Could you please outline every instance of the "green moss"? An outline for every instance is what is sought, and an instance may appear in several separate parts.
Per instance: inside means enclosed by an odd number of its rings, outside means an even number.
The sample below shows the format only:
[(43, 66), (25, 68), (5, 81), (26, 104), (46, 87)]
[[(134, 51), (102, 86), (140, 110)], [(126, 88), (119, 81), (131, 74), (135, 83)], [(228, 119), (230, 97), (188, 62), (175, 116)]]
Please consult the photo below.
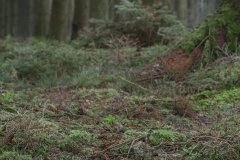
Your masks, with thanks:
[[(200, 27), (195, 30), (194, 31), (190, 36), (190, 37), (187, 41), (182, 43), (181, 46), (189, 55), (195, 48), (197, 46), (208, 36), (209, 36), (210, 43), (211, 45), (211, 49), (216, 49), (216, 44), (217, 46), (216, 39), (216, 35), (221, 27), (226, 27), (227, 31), (227, 36), (226, 34), (228, 48), (231, 52), (235, 52), (236, 50), (236, 44), (237, 36), (239, 36), (240, 32), (239, 28), (240, 22), (240, 21), (237, 21), (237, 20), (239, 16), (239, 12), (233, 9), (233, 7), (231, 3), (225, 3), (227, 4), (223, 4), (215, 14), (211, 14), (207, 16), (206, 21), (202, 23)], [(209, 31), (210, 28), (210, 33)]]
[(195, 30), (194, 31), (189, 37), (189, 39), (181, 44), (180, 45), (186, 52), (186, 53), (190, 54), (201, 41), (206, 37), (208, 24), (206, 23), (208, 22), (204, 22), (200, 27)]
[(153, 132), (150, 137), (150, 141), (155, 144), (157, 144), (164, 141), (169, 141), (173, 142), (177, 140), (179, 140), (186, 141), (187, 139), (186, 135), (184, 134), (180, 134), (180, 133), (168, 130), (160, 130), (162, 129), (158, 130), (153, 131)]
[[(223, 91), (220, 93), (219, 94), (216, 90), (210, 91), (205, 91), (201, 93), (192, 96), (195, 98), (199, 98), (198, 102), (196, 103), (200, 106), (212, 106), (224, 104), (229, 104), (233, 105), (240, 101), (240, 97), (239, 99), (240, 93), (240, 89), (238, 88), (230, 90), (224, 91)], [(207, 99), (204, 97), (208, 97)]]
[(111, 115), (108, 115), (108, 116), (102, 119), (101, 122), (106, 124), (110, 124), (110, 125), (114, 123), (115, 122), (117, 122), (117, 119)]

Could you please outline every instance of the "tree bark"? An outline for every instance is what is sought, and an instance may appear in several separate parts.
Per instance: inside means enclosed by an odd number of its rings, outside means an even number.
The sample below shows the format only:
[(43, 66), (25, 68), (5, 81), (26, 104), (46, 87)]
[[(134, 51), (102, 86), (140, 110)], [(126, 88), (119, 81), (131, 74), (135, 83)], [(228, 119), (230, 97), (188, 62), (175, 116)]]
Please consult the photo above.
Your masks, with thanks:
[(180, 19), (180, 21), (184, 22), (182, 21), (186, 20), (187, 16), (187, 0), (182, 0), (180, 1), (179, 1), (177, 6), (178, 6), (177, 10), (178, 12), (178, 16), (179, 14), (178, 18)]
[(92, 18), (105, 20), (105, 21), (109, 20), (109, 7), (108, 0), (90, 0), (90, 17)]
[(5, 26), (4, 31), (5, 29), (5, 35), (9, 35), (14, 36), (16, 35), (17, 21), (17, 0), (7, 0), (6, 3), (6, 13), (5, 22)]
[[(68, 5), (68, 17), (67, 28), (66, 37), (67, 35), (67, 40), (71, 40), (73, 28), (73, 20), (74, 16), (75, 4), (75, 0), (70, 0), (69, 0)], [(77, 1), (79, 0), (76, 0)]]
[(142, 5), (152, 5), (154, 2), (154, 0), (142, 0)]
[(116, 17), (116, 10), (115, 5), (117, 4), (117, 0), (109, 0), (108, 4), (109, 2), (109, 20), (114, 21)]
[(20, 40), (23, 40), (33, 35), (34, 21), (34, 15), (35, 17), (34, 10), (34, 0), (20, 0), (22, 1), (17, 1), (17, 23), (16, 32), (15, 36)]
[(37, 36), (47, 36), (49, 28), (50, 23), (50, 19), (52, 4), (52, 0), (37, 0), (36, 5), (37, 5), (36, 12), (36, 20), (35, 31), (34, 35)]
[(50, 25), (49, 33), (49, 37), (58, 40), (63, 41), (67, 41), (66, 31), (67, 33), (68, 31), (68, 12), (69, 14), (68, 9), (69, 8), (68, 1), (66, 0), (53, 0), (52, 5), (52, 9)]
[(1, 0), (0, 3), (0, 38), (3, 38), (5, 35), (5, 31), (4, 26), (5, 24), (4, 25), (6, 16), (5, 13), (6, 15), (6, 9), (5, 11), (6, 7), (6, 0)]
[(77, 38), (78, 34), (78, 31), (84, 28), (84, 27), (87, 28), (89, 27), (89, 19), (90, 13), (89, 9), (90, 5), (90, 1), (88, 0), (75, 0), (75, 8), (73, 24), (72, 29), (73, 29), (72, 34), (72, 39), (73, 39)]

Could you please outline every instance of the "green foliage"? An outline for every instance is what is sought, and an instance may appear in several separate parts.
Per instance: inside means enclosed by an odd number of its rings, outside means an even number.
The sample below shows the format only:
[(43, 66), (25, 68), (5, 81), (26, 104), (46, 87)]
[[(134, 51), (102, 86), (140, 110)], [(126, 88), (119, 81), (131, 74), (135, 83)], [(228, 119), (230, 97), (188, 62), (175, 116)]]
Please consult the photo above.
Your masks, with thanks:
[[(229, 49), (233, 54), (236, 50), (236, 45), (235, 47), (236, 39), (237, 39), (236, 35), (240, 35), (239, 27), (240, 23), (240, 22), (236, 20), (239, 16), (240, 15), (238, 11), (232, 8), (234, 8), (231, 3), (224, 3), (219, 9), (218, 13), (215, 18), (213, 22), (212, 26), (217, 26), (219, 27), (228, 25), (227, 26), (227, 41), (229, 42), (228, 47), (229, 45)], [(216, 30), (215, 33), (216, 35)]]
[(34, 83), (42, 79), (49, 78), (56, 79), (68, 75), (72, 75), (73, 72), (81, 71), (79, 67), (87, 62), (81, 59), (82, 53), (63, 43), (57, 42), (52, 42), (50, 45), (49, 42), (41, 42), (34, 39), (30, 39), (27, 43), (30, 45), (8, 45), (8, 52), (2, 54), (4, 60), (0, 66), (0, 75), (3, 82), (7, 81), (9, 82), (13, 82), (18, 80), (29, 81), (30, 83)]
[(78, 130), (71, 130), (70, 133), (65, 139), (61, 140), (58, 141), (58, 146), (61, 148), (69, 147), (76, 148), (82, 147), (84, 145), (95, 145), (95, 146), (99, 145), (99, 141), (97, 140), (97, 136), (93, 134), (86, 131)]
[(18, 98), (18, 94), (14, 93), (14, 91), (10, 91), (12, 90), (4, 92), (1, 94), (0, 95), (0, 109), (2, 109), (9, 112), (17, 112), (17, 108), (15, 103), (13, 103), (15, 99), (16, 101), (19, 97)]
[(133, 95), (134, 96), (125, 96), (124, 99), (125, 100), (135, 104), (144, 103), (150, 103), (156, 100), (155, 99), (154, 97), (145, 97)]
[(178, 140), (186, 141), (187, 139), (186, 135), (185, 134), (181, 134), (173, 131), (168, 130), (164, 130), (160, 129), (162, 130), (157, 130), (153, 131), (153, 133), (151, 134), (149, 138), (150, 140), (153, 144), (157, 144), (165, 141), (169, 141), (174, 142)]
[[(119, 5), (116, 5), (117, 12), (122, 19), (117, 22), (105, 22), (102, 20), (95, 19), (91, 19), (90, 22), (96, 26), (101, 26), (96, 29), (86, 33), (81, 34), (79, 38), (75, 43), (79, 46), (84, 45), (88, 47), (93, 44), (93, 46), (98, 47), (108, 47), (105, 41), (110, 41), (114, 42), (115, 49), (116, 48), (128, 47), (126, 45), (134, 46), (134, 39), (138, 39), (140, 45), (148, 46), (159, 43), (166, 44), (170, 42), (176, 42), (187, 34), (187, 29), (172, 15), (170, 10), (165, 6), (160, 3), (149, 6), (143, 6), (141, 1), (121, 0)], [(126, 43), (125, 46), (121, 43), (119, 44), (117, 40), (124, 36), (129, 38), (130, 43)]]
[(10, 91), (12, 90), (8, 91), (7, 91), (1, 94), (0, 99), (1, 102), (10, 103), (8, 102), (13, 102), (13, 99), (17, 99), (18, 98), (18, 94), (15, 94), (14, 91)]
[[(219, 150), (219, 146), (209, 147), (211, 146), (205, 146), (205, 148), (204, 150), (200, 150), (204, 147), (200, 145), (195, 145), (188, 148), (184, 148), (183, 151), (183, 156), (184, 156), (186, 160), (191, 160), (206, 159), (217, 160), (221, 159), (225, 159), (227, 155), (227, 152), (221, 148)], [(200, 151), (202, 152), (199, 152)]]
[(197, 102), (198, 105), (201, 106), (214, 106), (222, 104), (229, 104), (233, 105), (240, 101), (240, 90), (239, 88), (235, 88), (237, 89), (234, 89), (223, 91), (219, 93), (215, 90), (211, 91), (205, 91), (205, 92), (194, 95), (192, 96), (195, 98), (200, 98), (206, 96), (209, 98), (205, 99), (207, 98), (199, 99)]
[[(111, 83), (116, 83), (122, 88), (128, 88), (133, 86), (116, 77), (123, 74), (127, 70), (139, 67), (144, 66), (154, 59), (148, 59), (149, 56), (153, 57), (159, 53), (155, 52), (150, 52), (147, 54), (141, 54), (140, 56), (134, 57), (135, 49), (131, 48), (133, 50), (124, 50), (124, 48), (119, 51), (120, 58), (125, 60), (120, 62), (112, 52), (116, 51), (112, 51), (99, 49), (94, 51), (78, 49), (74, 48), (74, 43), (68, 44), (60, 42), (31, 38), (25, 42), (18, 43), (13, 40), (1, 40), (6, 48), (3, 53), (0, 54), (0, 82), (21, 86), (31, 85), (40, 86), (55, 86), (71, 84), (83, 87), (101, 87)], [(158, 48), (163, 52), (167, 48)], [(135, 87), (138, 93), (139, 88)]]
[[(227, 49), (229, 53), (234, 53), (237, 49), (237, 45), (236, 45), (238, 37), (236, 36), (240, 34), (239, 28), (240, 22), (235, 20), (239, 18), (239, 13), (237, 10), (233, 9), (234, 7), (231, 3), (227, 2), (221, 5), (216, 13), (208, 15), (206, 21), (201, 24), (199, 28), (195, 29), (189, 37), (187, 41), (181, 43), (181, 47), (189, 54), (204, 40), (207, 40), (204, 38), (208, 37), (209, 42), (210, 46), (208, 52), (213, 52), (211, 58), (214, 59), (220, 55), (217, 55), (219, 49), (217, 45), (216, 38), (217, 33), (224, 32), (222, 28), (222, 27), (226, 27), (227, 37)], [(221, 49), (222, 52), (225, 49)]]
[(1, 152), (0, 159), (5, 160), (9, 159), (10, 160), (10, 159), (25, 160), (32, 160), (32, 156), (28, 155), (21, 155), (16, 152), (12, 151), (4, 151), (2, 154)]
[[(161, 37), (162, 37), (162, 41), (164, 42), (165, 41), (170, 41), (171, 43), (171, 44), (175, 45), (183, 39), (183, 37), (187, 35), (188, 33), (188, 31), (186, 27), (181, 24), (180, 22), (174, 25), (172, 25), (168, 27), (160, 27), (158, 30), (157, 34)], [(182, 34), (179, 34), (180, 33)]]
[(183, 156), (187, 159), (185, 160), (196, 160), (200, 158), (202, 156), (200, 155), (202, 154), (198, 153), (202, 147), (199, 145), (195, 145), (188, 147), (184, 147), (183, 150), (183, 154), (182, 152)]
[(203, 22), (200, 26), (200, 27), (194, 30), (189, 36), (188, 40), (186, 41), (181, 42), (180, 46), (184, 49), (185, 52), (186, 50), (186, 53), (190, 54), (195, 48), (207, 35), (206, 36), (207, 32), (207, 26), (208, 28), (207, 22)]
[[(27, 119), (30, 123), (15, 133), (11, 143), (7, 143), (1, 149), (0, 159), (80, 159), (97, 158), (105, 155), (114, 159), (159, 159), (163, 155), (171, 159), (230, 159), (239, 159), (239, 99), (240, 95), (239, 78), (240, 58), (235, 56), (229, 57), (213, 64), (209, 63), (215, 51), (212, 47), (213, 43), (211, 37), (206, 41), (201, 69), (195, 67), (192, 73), (187, 73), (182, 82), (176, 82), (167, 75), (163, 75), (163, 78), (143, 87), (154, 91), (146, 94), (145, 90), (141, 88), (142, 84), (136, 84), (136, 77), (125, 73), (144, 66), (155, 59), (156, 55), (162, 56), (166, 54), (166, 50), (170, 49), (168, 43), (178, 41), (181, 36), (179, 32), (186, 33), (184, 28), (174, 17), (170, 16), (170, 12), (160, 4), (149, 7), (142, 7), (140, 1), (133, 1), (124, 0), (118, 7), (119, 14), (124, 20), (118, 23), (110, 22), (90, 33), (92, 37), (88, 37), (88, 42), (80, 38), (70, 44), (47, 40), (40, 40), (32, 38), (25, 42), (17, 42), (9, 36), (4, 40), (0, 40), (0, 83), (1, 87), (0, 102), (1, 118), (0, 129), (1, 139), (12, 126), (17, 126), (19, 117)], [(177, 93), (188, 94), (194, 104), (200, 108), (198, 118), (184, 118), (173, 115), (174, 97)], [(119, 39), (119, 35), (124, 35), (130, 46), (116, 44), (117, 49), (105, 50), (101, 49), (91, 50), (76, 49), (80, 46), (98, 47), (106, 45), (106, 40)], [(191, 37), (192, 44), (185, 46), (190, 53), (196, 43), (205, 36), (205, 30), (209, 28), (209, 20), (199, 28), (197, 37)], [(133, 41), (136, 38), (140, 38), (140, 44), (160, 43), (167, 44), (163, 46), (158, 45), (147, 48), (136, 54)], [(15, 84), (19, 82), (33, 86), (26, 88), (10, 88), (9, 82)], [(169, 144), (178, 149), (174, 153), (169, 148)], [(50, 88), (59, 85), (67, 85), (60, 88)], [(213, 27), (211, 33), (213, 37), (216, 32)], [(14, 112), (6, 110), (12, 107)], [(37, 88), (32, 85), (40, 86), (47, 86)], [(82, 115), (81, 109), (86, 109)], [(204, 115), (201, 114), (205, 106)], [(143, 41), (150, 37), (149, 41)], [(225, 52), (228, 56), (231, 52)], [(122, 124), (119, 128), (116, 124)]]
[(201, 68), (202, 68), (207, 65), (207, 64), (211, 62), (210, 59), (211, 61), (211, 51), (209, 39), (208, 41), (207, 39), (204, 45), (204, 49), (202, 54), (203, 56), (202, 57), (201, 64)]
[(115, 122), (119, 121), (114, 117), (112, 115), (108, 115), (108, 116), (102, 119), (101, 122), (104, 123), (111, 125)]
[[(207, 68), (203, 68), (193, 73), (189, 73), (186, 79), (183, 83), (184, 86), (189, 87), (195, 92), (193, 93), (201, 92), (207, 90), (228, 89), (235, 88), (239, 86), (239, 73), (238, 69), (240, 65), (239, 58), (240, 57), (227, 57), (220, 63), (214, 63), (210, 66)], [(184, 93), (184, 91), (181, 92)]]
[(124, 138), (133, 137), (138, 136), (136, 135), (144, 136), (142, 135), (147, 135), (148, 133), (148, 131), (142, 131), (130, 130), (126, 130), (128, 131), (124, 132)]
[(141, 96), (137, 96), (133, 95), (135, 96), (127, 96), (123, 98), (127, 101), (129, 101), (135, 103), (145, 102), (147, 99), (146, 99)]

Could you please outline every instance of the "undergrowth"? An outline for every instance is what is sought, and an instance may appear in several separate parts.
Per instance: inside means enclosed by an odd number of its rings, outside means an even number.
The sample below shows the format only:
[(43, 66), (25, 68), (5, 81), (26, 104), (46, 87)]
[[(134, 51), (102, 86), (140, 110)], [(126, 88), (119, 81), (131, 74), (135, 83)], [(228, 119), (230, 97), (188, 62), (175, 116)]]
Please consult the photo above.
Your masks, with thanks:
[[(126, 35), (120, 37), (116, 35), (103, 37), (106, 32), (96, 34), (97, 39), (94, 39), (94, 44), (89, 44), (85, 36), (68, 44), (51, 40), (31, 38), (24, 42), (19, 42), (10, 37), (0, 41), (0, 155), (0, 159), (186, 159), (190, 160), (201, 159), (239, 159), (239, 122), (240, 101), (239, 76), (240, 59), (237, 54), (226, 54), (231, 56), (223, 57), (210, 64), (208, 55), (196, 66), (185, 73), (182, 79), (175, 79), (174, 76), (178, 77), (179, 73), (168, 73), (159, 79), (154, 79), (150, 82), (140, 82), (136, 80), (137, 71), (156, 59), (152, 57), (165, 55), (169, 49), (168, 45), (156, 45), (136, 51), (136, 47), (146, 42), (133, 43), (133, 37)], [(182, 38), (177, 33), (186, 31), (173, 17), (169, 17), (169, 11), (161, 5), (152, 6), (154, 10), (150, 7), (142, 8), (139, 2), (132, 2), (125, 0), (117, 7), (119, 14), (127, 14), (126, 20), (115, 26), (110, 22), (106, 29), (112, 30), (119, 25), (124, 26), (126, 34), (131, 27), (133, 34), (145, 33), (138, 37), (146, 40), (150, 33), (154, 33), (153, 39), (157, 38), (163, 44), (170, 42), (177, 43), (173, 39)], [(111, 49), (92, 49), (105, 44)], [(80, 48), (92, 45), (93, 48)], [(206, 53), (210, 53), (206, 46)], [(139, 30), (133, 29), (140, 26)], [(146, 28), (150, 32), (145, 32)], [(120, 44), (123, 39), (124, 43)]]
[[(134, 57), (135, 51), (129, 50), (131, 51), (126, 50), (122, 52), (120, 57), (115, 54), (114, 50), (104, 50), (100, 49), (92, 51), (90, 50), (83, 50), (74, 48), (71, 44), (66, 44), (61, 42), (46, 40), (40, 40), (33, 38), (28, 39), (26, 42), (18, 42), (9, 36), (6, 40), (1, 40), (2, 45), (4, 46), (4, 50), (0, 55), (0, 81), (9, 84), (17, 84), (20, 86), (49, 86), (70, 85), (74, 85), (86, 87), (94, 86), (96, 87), (100, 87), (112, 82), (116, 82), (119, 78), (115, 76), (123, 75), (126, 71), (143, 66), (150, 62), (152, 60), (147, 58), (151, 55), (156, 53), (147, 51), (136, 57)], [(165, 48), (159, 48), (164, 52)], [(127, 82), (119, 81), (120, 84)]]
[[(122, 158), (135, 159), (174, 158), (181, 159), (226, 159), (229, 155), (234, 159), (239, 158), (238, 134), (239, 116), (239, 99), (238, 74), (239, 58), (235, 56), (225, 58), (218, 63), (214, 63), (197, 71), (189, 71), (186, 75), (185, 80), (179, 83), (173, 80), (163, 79), (143, 87), (134, 81), (133, 77), (124, 74), (130, 65), (133, 69), (139, 67), (148, 61), (139, 61), (143, 63), (132, 67), (127, 61), (121, 66), (112, 62), (107, 62), (108, 69), (95, 73), (100, 65), (93, 60), (90, 55), (99, 60), (105, 56), (111, 57), (111, 51), (101, 50), (90, 51), (74, 49), (71, 45), (54, 42), (50, 45), (45, 42), (41, 42), (36, 39), (30, 39), (26, 42), (19, 44), (12, 39), (5, 39), (4, 44), (6, 45), (3, 53), (0, 67), (6, 75), (2, 74), (0, 93), (0, 106), (1, 112), (0, 135), (2, 139), (13, 127), (22, 126), (13, 133), (11, 141), (7, 141), (0, 150), (0, 159), (7, 159), (89, 159), (107, 156), (115, 158), (121, 156)], [(63, 65), (60, 69), (49, 63), (47, 66), (37, 65), (38, 70), (20, 70), (15, 65), (25, 61), (20, 55), (36, 57), (36, 61), (27, 63), (41, 64), (51, 62), (51, 56), (57, 58), (54, 63)], [(67, 75), (71, 80), (62, 85), (59, 80)], [(11, 70), (4, 70), (7, 65), (15, 68), (17, 74), (13, 76)], [(76, 58), (85, 57), (90, 58), (85, 60), (67, 59), (71, 54)], [(49, 51), (45, 54), (49, 59), (40, 56), (36, 53), (43, 53), (49, 46)], [(145, 53), (154, 54), (154, 47), (145, 49)], [(65, 58), (67, 62), (81, 64), (80, 70), (76, 65), (64, 64)], [(11, 82), (15, 87), (9, 85), (5, 80), (12, 74)], [(26, 87), (16, 87), (20, 81), (24, 81)], [(68, 50), (70, 55), (66, 55), (64, 60), (56, 57), (65, 55)], [(30, 68), (33, 66), (24, 64), (20, 67)], [(52, 77), (56, 78), (57, 82), (52, 82), (49, 86)], [(157, 45), (155, 50), (162, 49)], [(15, 48), (10, 44), (18, 44)], [(39, 47), (45, 44), (45, 48)], [(78, 70), (84, 72), (78, 74)], [(59, 73), (52, 75), (55, 71)], [(40, 77), (44, 75), (49, 77)], [(154, 88), (157, 83), (158, 87)]]
[(188, 34), (188, 29), (182, 24), (178, 21), (176, 17), (172, 15), (169, 8), (160, 3), (153, 4), (152, 6), (143, 6), (141, 1), (121, 0), (119, 5), (115, 5), (119, 19), (117, 22), (115, 21), (106, 22), (100, 19), (91, 19), (90, 23), (98, 29), (91, 29), (87, 32), (81, 32), (78, 39), (75, 41), (75, 45), (79, 47), (95, 47), (120, 48), (125, 47), (130, 45), (137, 47), (142, 47), (151, 46), (155, 44), (159, 44), (166, 45), (166, 44), (175, 45), (185, 36)]

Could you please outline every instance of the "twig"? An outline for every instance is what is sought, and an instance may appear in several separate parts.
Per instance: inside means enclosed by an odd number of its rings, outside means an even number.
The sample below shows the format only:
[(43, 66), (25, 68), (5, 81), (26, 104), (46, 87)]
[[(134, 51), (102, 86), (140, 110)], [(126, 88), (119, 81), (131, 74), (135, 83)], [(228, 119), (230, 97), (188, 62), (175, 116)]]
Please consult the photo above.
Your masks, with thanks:
[(129, 154), (133, 145), (135, 141), (135, 138), (132, 142), (130, 147), (129, 148), (128, 153), (126, 159), (128, 159)]
[(126, 79), (122, 77), (118, 76), (120, 79), (127, 82), (140, 88), (146, 91), (146, 92), (153, 93), (143, 87), (137, 84)]

